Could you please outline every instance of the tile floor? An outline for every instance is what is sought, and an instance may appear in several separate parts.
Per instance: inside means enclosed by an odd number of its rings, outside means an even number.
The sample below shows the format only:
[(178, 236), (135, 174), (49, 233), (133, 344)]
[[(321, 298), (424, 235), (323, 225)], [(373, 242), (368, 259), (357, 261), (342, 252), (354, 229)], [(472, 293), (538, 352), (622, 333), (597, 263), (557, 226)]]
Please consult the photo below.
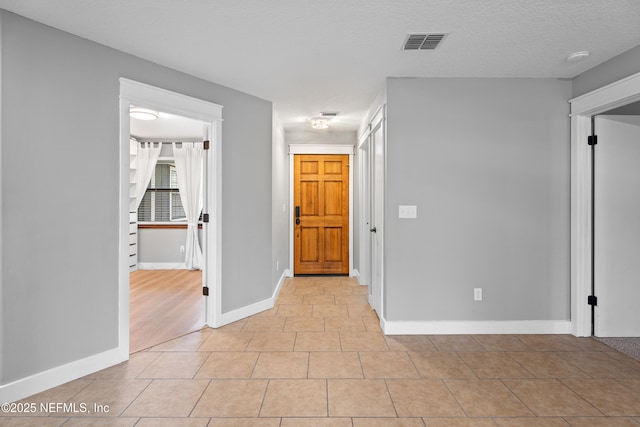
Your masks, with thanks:
[(218, 329), (204, 329), (131, 356), (129, 361), (25, 399), (21, 403), (73, 403), (78, 412), (85, 406), (90, 413), (65, 413), (63, 405), (51, 406), (49, 411), (16, 417), (0, 416), (1, 426), (156, 426), (361, 427), (582, 426), (640, 426), (640, 363), (594, 340), (557, 335), (382, 336), (377, 317), (366, 303), (366, 289), (349, 278), (303, 278), (287, 279), (274, 309)]

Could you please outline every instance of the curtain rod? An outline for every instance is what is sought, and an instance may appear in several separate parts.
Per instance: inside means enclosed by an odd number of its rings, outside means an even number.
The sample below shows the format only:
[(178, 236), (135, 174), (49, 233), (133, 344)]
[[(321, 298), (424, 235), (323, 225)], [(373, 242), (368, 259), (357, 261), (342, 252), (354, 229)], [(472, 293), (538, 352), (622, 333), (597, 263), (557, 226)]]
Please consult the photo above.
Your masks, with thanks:
[(175, 144), (190, 143), (203, 143), (203, 141), (202, 140), (184, 141), (143, 141), (139, 139), (134, 136), (130, 136), (130, 140), (133, 140), (140, 143), (144, 143), (165, 144), (170, 144), (177, 143)]
[(196, 143), (202, 143), (202, 141), (140, 141), (136, 140), (137, 142), (142, 143), (161, 144), (171, 144)]

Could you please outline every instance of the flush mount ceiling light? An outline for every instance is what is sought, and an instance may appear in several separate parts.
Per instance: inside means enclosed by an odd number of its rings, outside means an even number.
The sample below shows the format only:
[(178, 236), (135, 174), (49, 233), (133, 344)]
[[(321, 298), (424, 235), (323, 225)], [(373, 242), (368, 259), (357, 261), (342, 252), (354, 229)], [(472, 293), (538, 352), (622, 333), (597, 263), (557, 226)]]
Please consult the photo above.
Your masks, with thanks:
[(331, 112), (321, 112), (319, 117), (315, 117), (310, 120), (312, 128), (317, 129), (327, 129), (333, 119), (337, 117), (339, 113), (335, 111)]
[(580, 61), (586, 58), (590, 55), (590, 51), (578, 51), (569, 55), (566, 59), (566, 61), (571, 63)]
[(312, 128), (317, 129), (327, 129), (332, 120), (338, 116), (338, 111), (322, 111), (319, 117), (315, 117), (310, 120)]
[(317, 129), (327, 129), (329, 126), (330, 119), (325, 117), (317, 117), (310, 119), (310, 120), (312, 128)]
[(130, 117), (141, 120), (156, 120), (159, 116), (159, 112), (151, 109), (136, 107), (130, 107)]

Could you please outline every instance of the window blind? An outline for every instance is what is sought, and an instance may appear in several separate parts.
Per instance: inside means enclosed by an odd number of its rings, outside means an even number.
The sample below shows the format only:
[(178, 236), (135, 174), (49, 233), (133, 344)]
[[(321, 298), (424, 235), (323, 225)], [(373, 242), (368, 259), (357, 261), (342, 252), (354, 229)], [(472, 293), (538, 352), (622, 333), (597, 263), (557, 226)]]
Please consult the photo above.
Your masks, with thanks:
[(186, 221), (186, 217), (179, 193), (175, 164), (164, 162), (158, 162), (146, 192), (142, 200), (138, 209), (138, 222), (169, 222)]

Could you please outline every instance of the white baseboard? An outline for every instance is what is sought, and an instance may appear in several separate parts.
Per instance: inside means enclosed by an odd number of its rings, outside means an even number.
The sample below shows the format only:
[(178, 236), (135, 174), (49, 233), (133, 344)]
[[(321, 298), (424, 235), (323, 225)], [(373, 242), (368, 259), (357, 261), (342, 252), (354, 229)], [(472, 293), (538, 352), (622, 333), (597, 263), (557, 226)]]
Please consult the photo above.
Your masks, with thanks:
[(284, 270), (271, 297), (255, 303), (221, 314), (217, 327), (223, 326), (273, 308), (274, 306), (285, 279), (291, 275), (289, 270)]
[(41, 392), (98, 371), (120, 363), (128, 359), (128, 355), (123, 356), (122, 352), (116, 348), (79, 360), (32, 375), (1, 386), (0, 387), (0, 402), (13, 402)]
[(140, 262), (136, 265), (138, 265), (138, 270), (161, 270), (182, 269), (187, 269), (185, 262), (179, 263), (156, 263)]
[(387, 321), (381, 318), (381, 326), (385, 335), (430, 335), (453, 334), (567, 334), (571, 333), (571, 321), (565, 321)]
[[(38, 393), (120, 363), (128, 359), (128, 354), (122, 352), (119, 347), (108, 351), (41, 372), (19, 380), (0, 386), (0, 402), (13, 402)], [(242, 308), (222, 314), (220, 326), (234, 322), (274, 307), (277, 298), (286, 278), (291, 276), (290, 270), (285, 270), (280, 278), (276, 287), (271, 297)], [(168, 269), (175, 268), (176, 264), (168, 263), (139, 263), (139, 269)]]
[(288, 277), (293, 277), (293, 275), (291, 271), (287, 269), (285, 269), (282, 275), (279, 280), (278, 284), (274, 292), (274, 303), (277, 298), (284, 282)]
[(355, 277), (358, 281), (358, 283), (360, 278), (360, 274), (358, 270), (358, 269), (353, 268), (351, 276)]

